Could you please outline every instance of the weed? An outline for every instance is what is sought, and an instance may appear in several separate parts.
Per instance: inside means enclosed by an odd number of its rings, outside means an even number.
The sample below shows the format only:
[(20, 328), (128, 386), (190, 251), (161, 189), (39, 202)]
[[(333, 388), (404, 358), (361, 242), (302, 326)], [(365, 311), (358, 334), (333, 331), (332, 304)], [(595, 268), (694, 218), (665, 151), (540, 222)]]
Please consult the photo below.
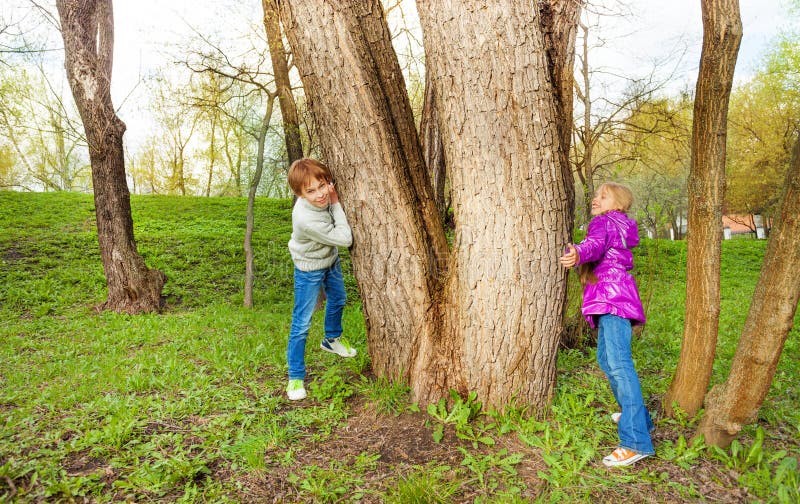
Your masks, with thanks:
[(517, 476), (517, 472), (515, 466), (522, 461), (523, 456), (517, 453), (508, 455), (506, 448), (485, 455), (475, 454), (471, 453), (462, 447), (458, 447), (464, 457), (461, 465), (467, 468), (474, 476), (477, 480), (481, 489), (488, 491), (493, 491), (497, 489), (504, 478), (496, 474), (497, 470), (511, 476)]
[(402, 476), (398, 479), (396, 486), (390, 489), (384, 497), (384, 503), (389, 504), (444, 504), (449, 503), (451, 498), (458, 489), (457, 481), (448, 480), (447, 475), (452, 469), (448, 466), (433, 465), (417, 469), (413, 472)]
[(396, 416), (402, 413), (410, 407), (408, 400), (408, 396), (410, 389), (408, 385), (402, 381), (398, 380), (392, 380), (385, 378), (379, 378), (374, 380), (370, 380), (362, 376), (358, 388), (360, 393), (366, 396), (371, 403), (374, 404), (379, 412), (388, 413)]
[(444, 426), (449, 424), (454, 426), (456, 434), (460, 439), (469, 440), (476, 448), (478, 443), (493, 445), (495, 441), (490, 437), (483, 434), (494, 426), (486, 426), (482, 422), (472, 426), (471, 421), (481, 412), (482, 404), (476, 400), (477, 394), (473, 392), (469, 393), (465, 401), (455, 390), (450, 390), (450, 397), (452, 404), (449, 411), (444, 397), (436, 404), (428, 404), (427, 411), (430, 416), (437, 421), (433, 433), (434, 441), (439, 442), (444, 438)]

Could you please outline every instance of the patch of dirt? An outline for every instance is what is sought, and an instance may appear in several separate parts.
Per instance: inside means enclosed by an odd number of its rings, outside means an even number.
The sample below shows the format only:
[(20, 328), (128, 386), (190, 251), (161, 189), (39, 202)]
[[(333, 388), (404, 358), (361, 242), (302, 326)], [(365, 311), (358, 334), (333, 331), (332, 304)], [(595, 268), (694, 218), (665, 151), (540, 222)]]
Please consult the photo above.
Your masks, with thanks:
[(105, 460), (89, 455), (89, 450), (82, 451), (70, 454), (64, 461), (62, 466), (67, 472), (68, 476), (74, 477), (79, 476), (84, 476), (101, 472), (103, 473), (102, 481), (108, 486), (117, 478), (114, 470)]
[[(373, 469), (364, 471), (362, 489), (368, 490), (358, 502), (378, 504), (382, 502), (381, 494), (394, 485), (398, 477), (413, 472), (430, 463), (458, 468), (464, 458), (458, 447), (469, 448), (472, 453), (476, 452), (469, 443), (457, 438), (452, 428), (446, 429), (441, 443), (434, 442), (431, 427), (425, 426), (430, 417), (423, 413), (408, 413), (398, 416), (380, 414), (367, 404), (353, 406), (354, 415), (328, 439), (321, 443), (310, 444), (294, 453), (294, 461), (290, 467), (283, 467), (279, 462), (283, 452), (279, 450), (269, 454), (267, 471), (252, 474), (242, 483), (244, 487), (239, 498), (243, 502), (271, 502), (276, 503), (307, 502), (308, 496), (301, 496), (288, 480), (292, 473), (298, 474), (300, 468), (312, 465), (323, 468), (329, 467), (332, 461), (350, 463), (363, 453), (380, 455)], [(537, 476), (537, 472), (547, 467), (535, 451), (513, 436), (507, 436), (497, 441), (497, 446), (478, 448), (477, 453), (506, 449), (508, 453), (521, 453), (525, 457), (515, 468), (528, 486), (528, 492), (523, 497), (532, 498), (539, 493), (542, 482)], [(454, 503), (472, 503), (480, 493), (478, 488), (463, 488), (451, 498)], [(215, 478), (224, 478), (225, 474), (215, 473)]]
[(19, 249), (12, 245), (10, 248), (4, 250), (2, 254), (3, 260), (11, 263), (19, 261), (26, 258), (26, 257)]

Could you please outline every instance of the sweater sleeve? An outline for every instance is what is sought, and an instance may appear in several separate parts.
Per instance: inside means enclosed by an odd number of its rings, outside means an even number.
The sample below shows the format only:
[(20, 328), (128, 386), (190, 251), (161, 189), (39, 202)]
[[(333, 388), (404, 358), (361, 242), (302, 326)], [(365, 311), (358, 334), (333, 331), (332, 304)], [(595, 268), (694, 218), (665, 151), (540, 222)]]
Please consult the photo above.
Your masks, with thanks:
[(305, 236), (312, 240), (325, 245), (348, 247), (352, 245), (352, 232), (340, 203), (337, 203), (330, 206), (333, 222), (326, 222), (322, 220), (314, 220), (304, 221), (301, 226), (301, 230)]
[(575, 246), (578, 252), (579, 258), (578, 264), (597, 261), (602, 258), (606, 250), (607, 233), (606, 233), (603, 219), (595, 218), (589, 224), (586, 237), (581, 243)]

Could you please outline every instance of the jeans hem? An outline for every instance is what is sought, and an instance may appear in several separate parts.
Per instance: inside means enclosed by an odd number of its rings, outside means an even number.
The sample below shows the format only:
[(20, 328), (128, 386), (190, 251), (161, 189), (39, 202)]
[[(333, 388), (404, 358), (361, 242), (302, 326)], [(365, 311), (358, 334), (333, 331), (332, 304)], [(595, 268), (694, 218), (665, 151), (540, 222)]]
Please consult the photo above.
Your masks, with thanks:
[(620, 444), (619, 447), (631, 451), (635, 452), (638, 454), (646, 455), (651, 456), (655, 454), (655, 451), (652, 451), (637, 449), (627, 446)]

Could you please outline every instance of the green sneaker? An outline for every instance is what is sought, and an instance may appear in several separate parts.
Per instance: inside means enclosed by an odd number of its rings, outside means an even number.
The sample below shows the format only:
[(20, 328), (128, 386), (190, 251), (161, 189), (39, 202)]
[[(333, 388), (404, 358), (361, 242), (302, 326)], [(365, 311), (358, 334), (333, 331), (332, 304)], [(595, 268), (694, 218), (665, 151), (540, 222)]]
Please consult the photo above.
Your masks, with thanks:
[(289, 380), (287, 388), (287, 395), (289, 399), (293, 401), (305, 399), (307, 395), (304, 385), (303, 380), (295, 379), (293, 380)]

